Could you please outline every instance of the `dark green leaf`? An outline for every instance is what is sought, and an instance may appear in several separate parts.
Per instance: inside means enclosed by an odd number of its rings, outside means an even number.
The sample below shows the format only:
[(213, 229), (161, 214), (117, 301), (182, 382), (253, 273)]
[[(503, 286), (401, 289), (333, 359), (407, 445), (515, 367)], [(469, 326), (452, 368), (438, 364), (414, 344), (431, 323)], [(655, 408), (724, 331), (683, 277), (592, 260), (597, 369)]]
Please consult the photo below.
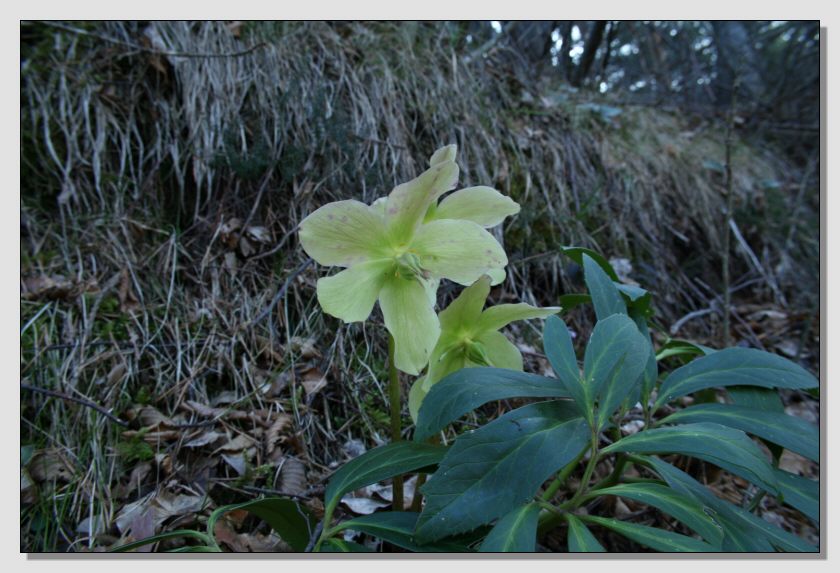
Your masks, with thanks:
[(598, 552), (606, 552), (606, 550), (598, 541), (582, 521), (568, 512), (565, 516), (569, 525), (568, 532), (568, 548), (569, 552), (593, 553)]
[(796, 364), (779, 356), (754, 349), (742, 348), (728, 348), (699, 358), (671, 373), (663, 383), (656, 404), (657, 408), (675, 398), (706, 388), (742, 385), (797, 389), (811, 388), (818, 385), (816, 379), (808, 372)]
[(233, 510), (242, 509), (254, 514), (264, 521), (287, 543), (296, 551), (304, 552), (309, 542), (313, 528), (311, 517), (307, 511), (299, 506), (297, 502), (287, 498), (264, 498), (242, 503), (224, 506), (214, 511), (208, 520), (208, 531), (214, 532), (214, 524), (223, 514)]
[(323, 543), (320, 549), (320, 552), (329, 553), (370, 553), (375, 551), (363, 545), (353, 542), (337, 538), (330, 538)]
[(707, 488), (699, 483), (686, 473), (654, 456), (645, 456), (642, 460), (652, 467), (672, 488), (696, 499), (703, 504), (717, 521), (723, 525), (726, 534), (721, 548), (725, 551), (760, 552), (774, 551), (777, 547), (783, 551), (802, 552), (814, 552), (818, 549), (795, 536), (769, 523), (745, 510), (717, 497)]
[(572, 403), (555, 401), (532, 404), (508, 413), (478, 429), (459, 436), (442, 462), (438, 470), (422, 488), (426, 498), (426, 505), (418, 522), (417, 535), (424, 540), (434, 540), (453, 534), (470, 530), (504, 515), (524, 503), (530, 502), (544, 481), (556, 471), (570, 462), (588, 445), (590, 436), (589, 428)]
[(683, 355), (702, 356), (714, 353), (716, 350), (709, 347), (684, 340), (676, 339), (672, 339), (665, 343), (660, 350), (656, 357), (658, 361), (671, 356)]
[(723, 529), (704, 509), (702, 505), (691, 497), (687, 497), (681, 493), (669, 487), (653, 483), (635, 483), (631, 484), (621, 484), (611, 487), (591, 492), (591, 496), (600, 495), (615, 495), (635, 500), (657, 508), (680, 521), (700, 535), (716, 548), (720, 547), (723, 537)]
[(699, 422), (711, 422), (731, 427), (765, 439), (802, 455), (814, 461), (819, 461), (819, 430), (816, 426), (796, 417), (785, 414), (762, 411), (735, 405), (714, 403), (693, 406), (677, 412), (662, 420), (662, 424), (679, 424)]
[(819, 482), (784, 471), (776, 469), (775, 472), (784, 503), (788, 504), (797, 509), (814, 521), (818, 523), (820, 510), (819, 503), (819, 490), (820, 486)]
[(744, 478), (774, 494), (778, 491), (772, 468), (758, 446), (742, 431), (711, 423), (695, 423), (649, 430), (625, 437), (604, 449), (603, 452), (666, 453), (678, 453), (705, 460)]
[(587, 394), (589, 386), (584, 384), (575, 355), (570, 334), (564, 321), (556, 316), (550, 316), (546, 321), (544, 331), (544, 350), (557, 377), (564, 386), (581, 412), (590, 423), (594, 423), (593, 409), (591, 405), (594, 401), (594, 397)]
[(480, 548), (479, 552), (534, 552), (536, 547), (536, 538), (540, 507), (534, 503), (529, 503), (513, 510), (499, 520), (485, 539)]
[(438, 464), (448, 450), (443, 447), (413, 442), (397, 442), (373, 449), (349, 461), (332, 475), (325, 492), (326, 513), (331, 514), (344, 494), (355, 489), (421, 468)]
[(754, 386), (732, 386), (727, 388), (727, 392), (735, 405), (769, 412), (784, 413), (784, 406), (777, 390), (769, 388), (765, 388)]
[(642, 316), (647, 316), (652, 313), (650, 311), (651, 296), (650, 292), (638, 286), (626, 284), (618, 282), (613, 282), (615, 288), (626, 298), (626, 305), (631, 314), (636, 313)]
[(562, 295), (558, 298), (558, 303), (565, 312), (582, 304), (591, 303), (591, 297), (589, 294), (581, 293), (574, 293)]
[[(736, 405), (762, 411), (774, 413), (784, 413), (784, 406), (777, 390), (775, 389), (752, 386), (732, 386), (727, 388), (727, 392), (732, 400)], [(785, 449), (782, 446), (766, 439), (762, 439), (772, 453), (774, 460), (779, 461)]]
[(597, 318), (599, 322), (614, 314), (627, 314), (627, 308), (613, 281), (598, 263), (584, 253), (583, 258), (584, 277), (587, 287), (591, 295)]
[(621, 521), (614, 519), (592, 516), (581, 516), (582, 520), (606, 527), (640, 544), (662, 552), (715, 552), (720, 550), (703, 541), (661, 529), (645, 526), (630, 522)]
[(584, 266), (583, 255), (587, 255), (599, 265), (610, 278), (613, 281), (619, 281), (619, 278), (610, 264), (602, 255), (595, 251), (590, 249), (581, 247), (568, 246), (561, 248), (562, 252), (582, 267)]
[[(585, 394), (588, 398), (599, 397), (599, 427), (603, 424), (621, 402), (634, 388), (647, 361), (646, 342), (635, 324), (627, 315), (617, 314), (597, 322), (585, 351), (584, 364), (584, 374)], [(593, 407), (590, 401), (586, 407)]]
[(218, 548), (206, 546), (197, 545), (195, 546), (186, 546), (180, 547), (166, 551), (169, 553), (216, 553), (220, 551)]
[(348, 529), (369, 534), (395, 545), (413, 552), (470, 552), (466, 546), (446, 540), (420, 546), (414, 539), (414, 530), (420, 513), (408, 512), (380, 512), (358, 517), (342, 522), (330, 532), (334, 534)]
[(631, 317), (648, 345), (646, 351), (647, 357), (640, 384), (640, 398), (644, 405), (648, 403), (651, 393), (654, 388), (658, 378), (658, 367), (649, 327), (645, 318), (636, 312), (631, 312)]
[(213, 541), (204, 533), (193, 530), (175, 530), (173, 531), (165, 532), (132, 542), (109, 550), (109, 552), (127, 552), (137, 548), (165, 540), (186, 537), (198, 539), (208, 547), (213, 545)]
[(301, 507), (293, 500), (286, 498), (263, 498), (241, 503), (222, 506), (213, 511), (208, 520), (207, 529), (212, 535), (216, 522), (226, 513), (234, 510), (243, 509), (256, 515), (272, 527), (274, 531), (296, 551), (304, 551), (308, 544), (312, 530), (312, 521), (309, 512)]
[(476, 367), (462, 369), (448, 376), (433, 386), (420, 407), (414, 438), (417, 441), (424, 441), (453, 421), (474, 409), (490, 401), (519, 397), (556, 398), (568, 397), (568, 393), (557, 380), (536, 375), (500, 368)]

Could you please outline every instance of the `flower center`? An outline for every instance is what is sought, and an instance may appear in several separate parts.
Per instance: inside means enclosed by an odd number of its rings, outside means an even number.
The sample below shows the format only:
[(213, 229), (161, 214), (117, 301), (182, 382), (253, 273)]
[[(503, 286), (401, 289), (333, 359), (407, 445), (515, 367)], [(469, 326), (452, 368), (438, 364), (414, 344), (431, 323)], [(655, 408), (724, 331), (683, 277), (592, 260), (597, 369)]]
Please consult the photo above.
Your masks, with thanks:
[(413, 280), (428, 279), (430, 275), (428, 271), (423, 268), (419, 257), (413, 253), (405, 252), (395, 257), (396, 267), (396, 274), (401, 277), (406, 279)]

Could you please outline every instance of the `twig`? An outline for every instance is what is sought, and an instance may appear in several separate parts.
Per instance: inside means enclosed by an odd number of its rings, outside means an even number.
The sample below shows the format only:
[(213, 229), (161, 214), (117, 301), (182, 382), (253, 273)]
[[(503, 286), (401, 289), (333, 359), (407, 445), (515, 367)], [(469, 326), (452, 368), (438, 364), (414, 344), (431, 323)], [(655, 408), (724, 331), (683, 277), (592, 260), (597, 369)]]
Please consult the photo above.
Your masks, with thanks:
[(250, 54), (258, 49), (269, 45), (264, 41), (244, 50), (238, 52), (220, 53), (206, 53), (184, 52), (163, 51), (118, 39), (113, 38), (94, 32), (55, 22), (42, 21), (38, 21), (40, 24), (72, 33), (95, 38), (112, 44), (119, 45), (147, 53), (169, 57), (194, 58), (232, 58), (245, 56)]
[(323, 530), (324, 524), (323, 520), (319, 521), (314, 531), (311, 536), (308, 544), (304, 551), (307, 553), (312, 552), (318, 539), (319, 539)]
[(52, 397), (74, 402), (94, 410), (98, 412), (113, 422), (123, 427), (129, 427), (129, 423), (112, 414), (100, 406), (88, 400), (72, 396), (59, 392), (33, 386), (23, 383), (19, 384), (21, 389), (43, 394)]
[(276, 306), (283, 297), (292, 281), (306, 269), (314, 260), (308, 257), (298, 268), (289, 275), (284, 283), (267, 307), (253, 320), (249, 324), (245, 326), (245, 330), (251, 328), (262, 320), (271, 313), (272, 309)]

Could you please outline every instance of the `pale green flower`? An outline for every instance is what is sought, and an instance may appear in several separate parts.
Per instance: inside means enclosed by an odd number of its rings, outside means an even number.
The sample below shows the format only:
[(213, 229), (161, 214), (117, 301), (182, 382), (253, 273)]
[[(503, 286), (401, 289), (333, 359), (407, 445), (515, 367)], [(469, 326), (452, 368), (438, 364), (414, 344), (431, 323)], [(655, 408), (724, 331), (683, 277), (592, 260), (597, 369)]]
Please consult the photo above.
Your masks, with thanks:
[(521, 371), (523, 364), (521, 353), (499, 330), (513, 321), (534, 318), (544, 318), (561, 311), (560, 307), (539, 308), (523, 303), (498, 305), (482, 310), (491, 287), (491, 277), (485, 275), (459, 295), (440, 315), (441, 334), (432, 352), (427, 373), (415, 382), (409, 394), (409, 407), (412, 417), (416, 420), (420, 405), (431, 387), (447, 375), (466, 367), (489, 366)]
[[(508, 261), (504, 251), (494, 237), (483, 228), (486, 223), (500, 218), (498, 201), (478, 201), (464, 190), (451, 194), (452, 199), (461, 193), (461, 200), (445, 199), (438, 208), (436, 199), (456, 186), (459, 170), (454, 160), (457, 147), (451, 145), (438, 150), (430, 159), (430, 168), (414, 180), (397, 186), (386, 199), (372, 206), (353, 200), (334, 202), (319, 208), (300, 223), (300, 236), (303, 249), (320, 264), (347, 268), (335, 275), (319, 279), (317, 286), (317, 297), (324, 311), (347, 322), (366, 321), (378, 299), (386, 327), (395, 340), (395, 364), (400, 370), (416, 375), (423, 369), (440, 333), (440, 325), (434, 309), (436, 288), (440, 279), (445, 278), (466, 286), (488, 272), (498, 279)], [(426, 220), (430, 207), (449, 215)], [(508, 213), (518, 211), (519, 205), (506, 198)]]

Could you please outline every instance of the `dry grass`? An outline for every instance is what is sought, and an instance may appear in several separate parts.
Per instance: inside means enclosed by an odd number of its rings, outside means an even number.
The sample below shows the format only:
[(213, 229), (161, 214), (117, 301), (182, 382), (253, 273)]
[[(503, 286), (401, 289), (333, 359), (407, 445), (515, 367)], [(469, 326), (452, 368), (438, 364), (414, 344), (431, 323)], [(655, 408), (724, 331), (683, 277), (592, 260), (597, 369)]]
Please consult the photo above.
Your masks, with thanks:
[[(279, 458), (259, 449), (253, 463), (279, 472), (284, 459), (304, 459), (314, 493), (332, 463), (345, 459), (344, 443), (356, 437), (371, 445), (386, 434), (382, 328), (344, 325), (322, 315), (314, 298), (314, 282), (326, 270), (307, 265), (295, 237), (296, 224), (323, 203), (350, 197), (370, 202), (421, 170), (428, 155), (441, 144), (458, 142), (463, 185), (490, 183), (519, 201), (524, 209), (500, 231), (511, 261), (507, 280), (495, 296), (549, 306), (559, 294), (581, 290), (576, 270), (558, 252), (559, 245), (576, 244), (633, 261), (635, 279), (656, 293), (657, 322), (666, 329), (684, 314), (713, 306), (720, 291), (720, 252), (724, 199), (717, 164), (724, 156), (720, 122), (647, 108), (622, 108), (619, 116), (586, 107), (591, 95), (577, 92), (536, 93), (505, 71), (497, 49), (469, 62), (453, 51), (453, 38), (444, 26), (417, 24), (256, 23), (233, 29), (225, 24), (168, 22), (144, 26), (120, 23), (91, 24), (74, 32), (40, 24), (23, 25), (22, 67), (21, 382), (92, 401), (124, 417), (146, 404), (182, 425), (203, 421), (186, 403), (210, 404), (226, 391), (228, 411), (260, 411), (263, 422), (287, 413), (294, 420)], [(191, 480), (182, 438), (154, 443), (153, 451), (183, 463), (167, 470), (162, 458), (149, 460), (155, 471), (139, 485), (128, 474), (139, 464), (124, 430), (89, 408), (37, 394), (21, 393), (22, 443), (69, 459), (70, 469), (37, 483), (32, 503), (22, 504), (22, 550), (85, 550), (112, 542), (113, 520), (125, 503), (158, 489), (218, 498), (215, 482), (273, 488), (269, 479), (240, 481), (219, 461), (204, 481)], [(737, 221), (759, 264), (737, 250), (733, 272), (739, 296), (799, 317), (794, 329), (814, 359), (813, 332), (818, 332), (816, 177), (756, 142), (743, 138), (735, 147)], [(714, 313), (680, 330), (709, 343), (719, 335)], [(104, 522), (106, 531), (95, 538), (76, 531), (85, 517)], [(254, 426), (240, 419), (222, 422), (227, 432), (253, 432)], [(744, 321), (734, 323), (740, 337), (761, 338)], [(310, 394), (306, 385), (323, 373), (329, 384)], [(523, 342), (534, 343), (537, 328), (515, 330)], [(587, 329), (587, 315), (578, 311), (571, 316), (578, 329)], [(444, 287), (441, 305), (454, 294)]]

